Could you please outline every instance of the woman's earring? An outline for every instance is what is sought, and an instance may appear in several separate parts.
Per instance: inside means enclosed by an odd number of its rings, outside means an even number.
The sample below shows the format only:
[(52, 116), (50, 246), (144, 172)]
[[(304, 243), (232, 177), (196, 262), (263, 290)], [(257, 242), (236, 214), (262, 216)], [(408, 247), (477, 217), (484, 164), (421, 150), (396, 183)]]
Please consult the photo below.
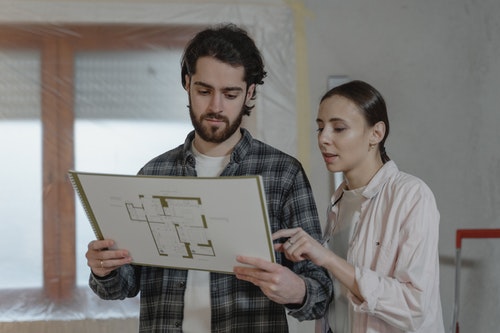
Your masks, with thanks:
[(369, 149), (370, 151), (374, 149), (375, 148), (377, 144), (375, 143), (371, 143), (373, 144), (369, 144)]

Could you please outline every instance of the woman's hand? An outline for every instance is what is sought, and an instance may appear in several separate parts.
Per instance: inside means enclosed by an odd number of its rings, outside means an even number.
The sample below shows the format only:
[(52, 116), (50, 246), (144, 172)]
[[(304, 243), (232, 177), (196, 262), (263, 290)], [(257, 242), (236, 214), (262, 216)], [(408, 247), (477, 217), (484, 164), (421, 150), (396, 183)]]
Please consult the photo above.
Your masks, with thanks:
[(286, 258), (295, 262), (308, 259), (317, 265), (325, 268), (341, 283), (345, 286), (358, 298), (360, 302), (365, 301), (359, 290), (359, 287), (355, 278), (355, 268), (345, 260), (337, 255), (321, 244), (300, 228), (294, 229), (283, 229), (278, 231), (273, 234), (273, 240), (281, 238), (289, 238), (283, 243), (274, 245), (275, 250), (285, 253)]
[(324, 266), (331, 252), (301, 228), (295, 228), (291, 229), (282, 229), (276, 232), (272, 235), (273, 241), (282, 238), (289, 238), (283, 243), (273, 244), (276, 251), (284, 253), (286, 258), (294, 262), (297, 262), (308, 259), (319, 266)]

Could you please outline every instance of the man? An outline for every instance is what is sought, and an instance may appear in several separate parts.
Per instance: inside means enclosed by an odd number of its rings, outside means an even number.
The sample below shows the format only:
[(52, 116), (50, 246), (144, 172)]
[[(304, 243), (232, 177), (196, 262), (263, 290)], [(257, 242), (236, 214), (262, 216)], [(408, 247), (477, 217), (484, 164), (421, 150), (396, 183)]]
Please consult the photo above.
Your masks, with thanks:
[[(299, 162), (294, 158), (251, 137), (250, 133), (241, 126), (243, 115), (249, 115), (252, 107), (251, 103), (256, 97), (256, 86), (261, 85), (266, 74), (261, 56), (253, 41), (244, 30), (230, 24), (207, 29), (197, 34), (187, 45), (182, 60), (182, 83), (189, 96), (189, 113), (195, 130), (188, 134), (184, 144), (151, 160), (138, 173), (146, 175), (192, 176), (225, 176), (262, 175), (265, 189), (272, 232), (284, 228), (300, 227), (317, 239), (321, 232), (310, 184)], [(326, 272), (308, 261), (294, 264), (278, 253), (277, 264), (258, 258), (240, 256), (236, 259), (243, 265), (234, 268), (235, 275), (197, 271), (130, 265), (131, 259), (126, 249), (108, 250), (113, 244), (112, 239), (90, 242), (86, 256), (91, 269), (90, 286), (102, 299), (122, 299), (135, 296), (140, 292), (141, 301), (140, 318), (140, 332), (288, 332), (285, 310), (300, 321), (322, 317), (332, 294), (332, 284)]]

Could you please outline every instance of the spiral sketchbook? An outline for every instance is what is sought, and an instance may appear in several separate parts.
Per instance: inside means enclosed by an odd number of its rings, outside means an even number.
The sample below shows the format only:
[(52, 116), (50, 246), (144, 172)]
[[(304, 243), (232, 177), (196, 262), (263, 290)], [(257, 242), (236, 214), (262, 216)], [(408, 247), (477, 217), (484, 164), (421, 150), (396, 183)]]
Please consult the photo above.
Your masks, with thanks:
[(275, 258), (262, 178), (261, 176), (211, 177), (179, 177), (107, 174), (69, 171), (69, 177), (86, 213), (97, 239), (114, 239), (116, 248), (128, 250), (133, 258), (133, 264), (219, 272), (232, 274), (233, 267), (243, 265), (236, 261), (236, 255), (255, 256), (275, 263)]

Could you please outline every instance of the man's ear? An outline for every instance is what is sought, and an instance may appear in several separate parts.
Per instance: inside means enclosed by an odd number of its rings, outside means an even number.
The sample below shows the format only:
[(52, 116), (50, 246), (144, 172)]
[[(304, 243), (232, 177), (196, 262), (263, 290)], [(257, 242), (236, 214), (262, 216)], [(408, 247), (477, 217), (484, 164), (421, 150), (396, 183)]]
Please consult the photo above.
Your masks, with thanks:
[(190, 77), (187, 73), (185, 76), (185, 84), (184, 89), (189, 92), (190, 82)]
[(255, 84), (252, 84), (248, 87), (245, 102), (245, 104), (248, 104), (250, 101), (252, 97), (256, 86)]

